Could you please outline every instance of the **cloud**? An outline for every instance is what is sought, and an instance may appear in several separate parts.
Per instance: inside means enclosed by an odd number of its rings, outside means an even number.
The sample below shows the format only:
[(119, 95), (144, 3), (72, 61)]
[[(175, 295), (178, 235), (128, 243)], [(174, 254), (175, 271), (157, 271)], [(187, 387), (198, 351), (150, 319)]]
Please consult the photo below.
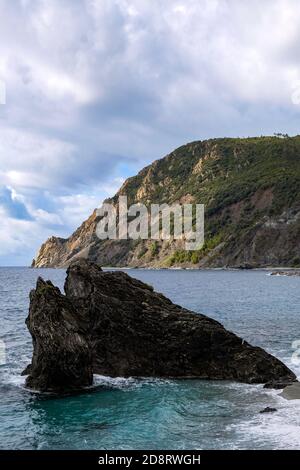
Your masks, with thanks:
[[(7, 246), (12, 260), (17, 257), (22, 242), (29, 262), (41, 238), (53, 234), (68, 235), (102, 199), (115, 192), (118, 179), (135, 173), (146, 164), (188, 141), (219, 136), (242, 136), (268, 134), (278, 131), (294, 134), (299, 132), (299, 107), (293, 103), (294, 86), (300, 79), (299, 57), (300, 53), (300, 6), (298, 0), (254, 0), (250, 2), (235, 0), (152, 0), (18, 0), (11, 2), (0, 0), (1, 27), (0, 38), (0, 79), (6, 84), (6, 105), (0, 105), (0, 184), (3, 189), (0, 205), (5, 222), (6, 235), (2, 235), (3, 247)], [(9, 240), (18, 222), (21, 232), (17, 243)], [(38, 234), (34, 244), (26, 241), (33, 229)]]
[(6, 187), (2, 187), (4, 188), (0, 188), (0, 204), (3, 210), (5, 210), (6, 216), (14, 219), (21, 220), (28, 220), (26, 221), (33, 220), (29, 213), (24, 203), (19, 199), (17, 194), (10, 188)]
[(7, 266), (10, 265), (17, 265), (22, 266), (30, 264), (37, 248), (48, 236), (48, 228), (42, 226), (37, 222), (33, 220), (24, 220), (8, 217), (6, 211), (0, 206), (1, 229), (0, 232), (0, 253), (1, 265)]

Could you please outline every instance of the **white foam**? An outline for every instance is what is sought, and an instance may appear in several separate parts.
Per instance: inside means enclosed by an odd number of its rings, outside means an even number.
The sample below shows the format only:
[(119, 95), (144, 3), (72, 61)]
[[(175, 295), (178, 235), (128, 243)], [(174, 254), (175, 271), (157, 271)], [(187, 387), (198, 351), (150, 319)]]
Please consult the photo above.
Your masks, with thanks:
[(121, 389), (129, 389), (136, 388), (140, 387), (144, 385), (156, 385), (160, 384), (171, 383), (170, 380), (165, 379), (151, 378), (138, 378), (130, 377), (126, 378), (122, 377), (113, 377), (95, 374), (94, 373), (93, 380), (93, 387), (101, 387), (99, 386), (105, 387)]
[(19, 387), (23, 387), (25, 384), (26, 376), (22, 376), (18, 374), (14, 374), (8, 372), (3, 374), (5, 379), (4, 382), (5, 383), (11, 385), (12, 385)]
[(256, 449), (260, 448), (277, 449), (300, 449), (300, 400), (288, 401), (279, 396), (280, 391), (276, 390), (268, 390), (264, 389), (264, 392), (269, 394), (273, 406), (277, 408), (277, 412), (262, 414), (258, 412), (251, 418), (241, 423), (228, 425), (228, 428), (235, 430), (239, 436), (239, 441), (238, 448), (247, 448), (247, 444), (250, 440), (254, 444), (252, 448)]

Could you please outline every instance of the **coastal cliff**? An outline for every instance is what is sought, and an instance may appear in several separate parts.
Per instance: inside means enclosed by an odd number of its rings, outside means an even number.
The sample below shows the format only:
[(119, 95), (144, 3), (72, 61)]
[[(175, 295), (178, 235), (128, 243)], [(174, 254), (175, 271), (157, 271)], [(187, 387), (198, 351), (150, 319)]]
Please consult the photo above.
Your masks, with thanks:
[(300, 136), (292, 137), (267, 137), (236, 139), (226, 138), (195, 142), (182, 146), (165, 157), (154, 162), (126, 181), (115, 196), (107, 201), (117, 205), (118, 195), (127, 195), (129, 204), (140, 202), (148, 205), (152, 203), (205, 203), (205, 242), (203, 248), (197, 251), (185, 251), (181, 241), (121, 240), (99, 240), (95, 232), (98, 219), (95, 211), (68, 239), (51, 237), (42, 246), (32, 264), (33, 267), (67, 267), (71, 261), (80, 258), (89, 259), (103, 266), (164, 267), (265, 267), (273, 266), (300, 267)]

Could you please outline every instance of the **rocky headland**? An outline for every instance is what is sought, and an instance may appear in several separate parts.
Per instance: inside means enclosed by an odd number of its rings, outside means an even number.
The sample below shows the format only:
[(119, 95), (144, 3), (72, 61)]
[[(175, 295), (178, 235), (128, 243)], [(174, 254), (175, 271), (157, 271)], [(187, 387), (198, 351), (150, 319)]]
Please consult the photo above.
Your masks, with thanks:
[(128, 205), (142, 203), (149, 207), (150, 203), (167, 204), (201, 203), (205, 205), (205, 242), (203, 247), (196, 251), (185, 251), (183, 240), (100, 240), (96, 235), (96, 227), (99, 219), (95, 210), (69, 238), (51, 237), (43, 243), (32, 264), (33, 267), (66, 267), (77, 258), (86, 258), (102, 266), (115, 266), (167, 268), (173, 267), (206, 268), (234, 267), (239, 268), (300, 267), (300, 136), (284, 138), (269, 137), (213, 139), (193, 142), (178, 148), (163, 158), (154, 162), (140, 171), (136, 176), (128, 178), (114, 197), (105, 201), (117, 207), (120, 194), (128, 197)]
[(295, 374), (280, 361), (262, 349), (251, 345), (225, 328), (218, 322), (204, 315), (192, 312), (173, 303), (162, 294), (154, 292), (152, 287), (137, 280), (122, 272), (103, 272), (99, 266), (86, 260), (78, 260), (69, 265), (63, 293), (50, 282), (39, 278), (35, 289), (30, 292), (30, 308), (26, 323), (33, 339), (33, 353), (32, 362), (25, 371), (27, 387), (41, 391), (62, 392), (92, 385), (94, 374), (118, 376), (213, 379), (218, 380), (232, 380), (249, 383), (291, 383), (296, 380)]

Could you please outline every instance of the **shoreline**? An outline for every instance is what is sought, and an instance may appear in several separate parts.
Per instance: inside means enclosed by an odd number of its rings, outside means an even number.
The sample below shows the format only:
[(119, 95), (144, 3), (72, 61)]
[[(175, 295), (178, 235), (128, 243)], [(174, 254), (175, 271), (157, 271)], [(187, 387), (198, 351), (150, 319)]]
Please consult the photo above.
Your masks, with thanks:
[[(177, 271), (177, 270), (184, 271), (257, 271), (286, 272), (284, 271), (299, 273), (300, 276), (300, 268), (288, 267), (223, 267), (183, 267), (177, 266), (171, 267), (139, 266), (103, 266), (102, 264), (101, 268), (107, 270), (138, 270)], [(0, 266), (0, 268), (26, 268), (39, 270), (42, 269), (59, 269), (66, 270), (68, 266), (63, 267), (41, 266), (43, 267), (20, 266)]]

